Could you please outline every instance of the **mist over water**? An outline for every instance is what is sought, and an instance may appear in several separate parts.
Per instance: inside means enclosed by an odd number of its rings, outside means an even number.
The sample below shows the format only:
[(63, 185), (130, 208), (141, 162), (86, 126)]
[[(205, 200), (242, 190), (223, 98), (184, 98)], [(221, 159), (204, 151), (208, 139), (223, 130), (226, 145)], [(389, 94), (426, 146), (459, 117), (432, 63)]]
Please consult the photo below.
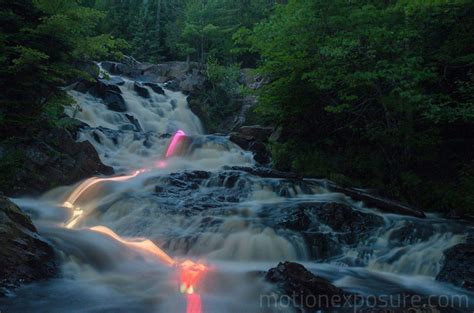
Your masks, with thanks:
[[(185, 95), (165, 89), (165, 95), (154, 92), (151, 87), (144, 86), (150, 94), (149, 99), (138, 95), (131, 80), (120, 78), (124, 81), (119, 87), (126, 104), (126, 112), (116, 112), (108, 109), (103, 101), (91, 95), (70, 91), (78, 104), (67, 109), (67, 113), (87, 124), (80, 132), (79, 141), (88, 140), (93, 144), (104, 164), (114, 167), (117, 174), (132, 176), (123, 181), (103, 180), (84, 190), (69, 208), (62, 206), (81, 183), (52, 190), (38, 199), (15, 199), (16, 203), (31, 214), (41, 233), (55, 245), (62, 261), (60, 278), (21, 287), (14, 298), (0, 300), (5, 312), (189, 312), (190, 305), (199, 301), (203, 312), (292, 312), (287, 308), (261, 308), (259, 300), (260, 295), (270, 293), (272, 289), (256, 272), (265, 271), (283, 261), (298, 261), (341, 288), (370, 295), (391, 292), (413, 291), (425, 295), (449, 295), (459, 293), (457, 289), (433, 280), (440, 268), (444, 250), (464, 241), (466, 236), (461, 225), (431, 215), (425, 220), (389, 214), (381, 214), (340, 194), (331, 193), (315, 181), (309, 179), (300, 184), (282, 179), (262, 178), (235, 170), (231, 166), (254, 166), (251, 153), (243, 151), (224, 136), (206, 135), (199, 120), (188, 107)], [(348, 204), (357, 212), (375, 214), (383, 222), (365, 237), (350, 244), (342, 245), (340, 253), (323, 261), (313, 262), (301, 232), (276, 226), (283, 208), (308, 202), (320, 203), (329, 201)], [(195, 288), (199, 299), (180, 293), (180, 279), (176, 268), (168, 266), (148, 251), (136, 249), (132, 243), (149, 241), (177, 260), (190, 259), (205, 263), (208, 269)], [(186, 133), (186, 138), (172, 157), (164, 158), (172, 136), (180, 129)], [(119, 235), (121, 240), (92, 229), (100, 224)], [(318, 232), (341, 236), (330, 227), (320, 222)], [(74, 212), (80, 210), (80, 215), (71, 227), (66, 227)], [(406, 235), (407, 228), (419, 230)]]

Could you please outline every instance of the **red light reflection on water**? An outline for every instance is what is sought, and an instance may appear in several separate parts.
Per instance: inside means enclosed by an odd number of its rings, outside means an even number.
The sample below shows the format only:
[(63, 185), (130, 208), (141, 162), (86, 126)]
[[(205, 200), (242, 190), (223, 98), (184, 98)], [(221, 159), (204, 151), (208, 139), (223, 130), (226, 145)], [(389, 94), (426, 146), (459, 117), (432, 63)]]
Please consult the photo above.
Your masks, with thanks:
[(201, 298), (199, 294), (188, 294), (186, 297), (187, 305), (186, 309), (186, 313), (202, 313), (202, 303)]
[(205, 265), (201, 263), (196, 263), (190, 260), (186, 260), (180, 264), (180, 275), (181, 283), (180, 290), (182, 293), (193, 294), (196, 286), (202, 276), (207, 269)]
[(186, 313), (202, 313), (202, 303), (200, 295), (196, 291), (196, 287), (202, 277), (207, 270), (207, 267), (203, 264), (194, 262), (190, 260), (186, 260), (180, 264), (180, 276), (181, 284), (180, 289), (181, 293), (186, 293), (186, 298), (187, 306)]

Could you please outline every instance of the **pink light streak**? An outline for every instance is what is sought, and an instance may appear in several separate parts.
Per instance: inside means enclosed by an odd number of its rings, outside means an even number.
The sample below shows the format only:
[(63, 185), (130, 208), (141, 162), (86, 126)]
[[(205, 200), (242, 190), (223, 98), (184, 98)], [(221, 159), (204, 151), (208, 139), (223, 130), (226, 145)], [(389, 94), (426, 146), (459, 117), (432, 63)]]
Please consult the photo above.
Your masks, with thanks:
[(167, 158), (173, 156), (175, 153), (178, 145), (182, 140), (182, 139), (186, 137), (186, 135), (184, 131), (182, 130), (178, 130), (174, 135), (167, 149), (165, 156)]

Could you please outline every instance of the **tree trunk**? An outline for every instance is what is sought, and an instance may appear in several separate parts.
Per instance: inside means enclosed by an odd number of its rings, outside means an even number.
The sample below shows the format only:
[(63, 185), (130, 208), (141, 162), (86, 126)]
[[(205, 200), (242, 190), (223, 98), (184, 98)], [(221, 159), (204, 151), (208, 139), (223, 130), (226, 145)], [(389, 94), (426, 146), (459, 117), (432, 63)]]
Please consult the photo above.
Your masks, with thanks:
[(190, 54), (188, 53), (186, 57), (186, 72), (188, 72), (190, 68)]
[(159, 41), (160, 39), (160, 34), (161, 14), (162, 0), (157, 0), (157, 5), (156, 22), (156, 26), (158, 38)]
[(200, 58), (201, 60), (201, 64), (204, 64), (204, 39), (205, 38), (201, 37), (200, 50), (200, 54), (201, 54)]

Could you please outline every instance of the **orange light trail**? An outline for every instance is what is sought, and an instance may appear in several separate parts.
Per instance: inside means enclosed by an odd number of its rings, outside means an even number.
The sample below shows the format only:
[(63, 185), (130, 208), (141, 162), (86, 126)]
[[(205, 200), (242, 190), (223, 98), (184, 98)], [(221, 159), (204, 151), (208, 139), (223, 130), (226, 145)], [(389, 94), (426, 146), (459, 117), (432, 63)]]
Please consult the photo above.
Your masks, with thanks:
[(157, 257), (159, 259), (165, 264), (171, 266), (175, 265), (176, 262), (167, 254), (150, 240), (148, 239), (144, 239), (140, 241), (134, 240), (127, 240), (123, 239), (118, 235), (110, 229), (104, 226), (95, 226), (90, 228), (90, 230), (100, 233), (104, 234), (114, 239), (119, 242), (124, 244), (133, 249), (138, 250)]
[(137, 176), (141, 173), (146, 172), (143, 168), (142, 170), (138, 170), (133, 173), (134, 174), (121, 176), (105, 178), (99, 178), (95, 177), (87, 179), (76, 188), (63, 204), (63, 207), (73, 209), (73, 216), (66, 223), (66, 228), (71, 228), (75, 226), (83, 215), (84, 211), (80, 207), (76, 207), (75, 203), (83, 193), (93, 186), (100, 182), (109, 181), (124, 181), (128, 180)]
[(146, 170), (142, 169), (134, 172), (133, 174), (114, 177), (102, 178), (93, 177), (86, 180), (77, 187), (64, 203), (64, 206), (69, 208), (73, 207), (78, 198), (87, 190), (94, 185), (100, 182), (109, 181), (125, 181), (129, 179), (133, 178), (144, 172)]

